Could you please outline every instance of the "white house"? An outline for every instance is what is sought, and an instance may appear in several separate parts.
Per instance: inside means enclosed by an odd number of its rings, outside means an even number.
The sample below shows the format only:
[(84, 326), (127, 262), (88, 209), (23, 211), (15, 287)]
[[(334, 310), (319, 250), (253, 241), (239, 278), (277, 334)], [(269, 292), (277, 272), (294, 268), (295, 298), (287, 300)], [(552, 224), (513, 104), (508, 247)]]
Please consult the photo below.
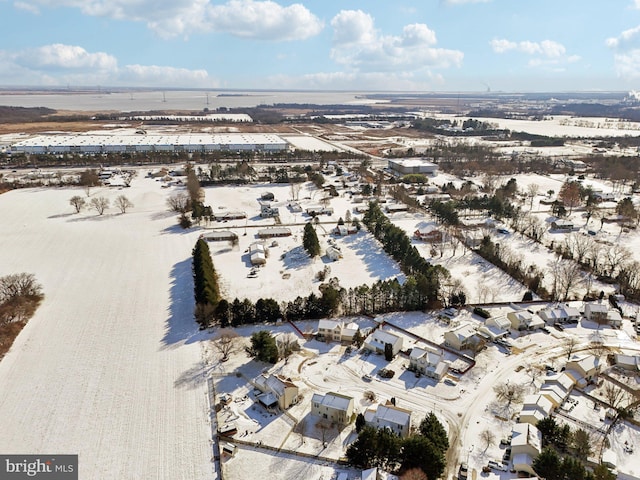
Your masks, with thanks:
[(268, 408), (277, 404), (283, 411), (297, 402), (299, 397), (299, 389), (290, 379), (275, 375), (266, 376), (260, 375), (254, 379), (254, 384), (262, 393), (257, 397), (258, 401)]
[(532, 467), (534, 459), (541, 453), (542, 445), (542, 436), (539, 430), (533, 425), (529, 423), (516, 423), (512, 430), (512, 439), (511, 443), (512, 453), (512, 462), (513, 468), (517, 471), (521, 471), (526, 472), (533, 476), (537, 476)]
[(525, 423), (529, 423), (532, 425), (536, 425), (541, 420), (550, 416), (554, 409), (554, 405), (551, 400), (544, 395), (537, 393), (539, 394), (527, 395), (524, 399), (518, 422)]
[(345, 325), (345, 323), (329, 319), (320, 319), (318, 325), (318, 331), (317, 335), (319, 340), (325, 340), (348, 343), (352, 343), (355, 335), (359, 328), (357, 324), (353, 322)]
[(336, 261), (342, 258), (342, 253), (340, 249), (334, 246), (329, 246), (326, 250), (326, 255), (330, 260), (335, 261)]
[(312, 414), (316, 415), (324, 419), (344, 425), (348, 424), (351, 420), (354, 406), (354, 398), (333, 392), (330, 392), (325, 395), (314, 394), (312, 398)]
[(512, 328), (515, 330), (533, 330), (543, 328), (545, 324), (543, 320), (537, 315), (523, 309), (520, 309), (513, 312), (508, 312), (507, 317), (511, 323)]
[(366, 338), (363, 345), (364, 348), (375, 353), (384, 354), (386, 344), (391, 344), (392, 351), (394, 356), (402, 349), (403, 343), (402, 337), (381, 329), (377, 329)]
[(431, 349), (423, 349), (415, 346), (411, 351), (409, 358), (409, 369), (440, 381), (448, 371), (449, 365), (444, 359), (441, 351), (438, 352)]
[(474, 327), (469, 324), (463, 324), (454, 329), (444, 333), (444, 344), (459, 351), (468, 349), (480, 342), (480, 340)]
[(546, 324), (552, 325), (558, 323), (577, 322), (580, 318), (580, 312), (575, 308), (567, 305), (557, 304), (552, 306), (548, 306), (545, 308), (538, 311), (538, 316), (544, 320)]
[(600, 368), (600, 363), (599, 358), (591, 354), (585, 354), (583, 355), (573, 355), (566, 364), (565, 371), (572, 375), (576, 380), (577, 384), (582, 387), (586, 386), (591, 381), (597, 376)]
[(597, 323), (603, 324), (607, 323), (607, 316), (609, 309), (607, 304), (601, 303), (590, 302), (585, 304), (584, 312), (585, 316), (588, 320), (593, 321)]
[(491, 340), (495, 340), (499, 338), (503, 338), (508, 335), (511, 327), (511, 323), (507, 317), (501, 316), (496, 317), (491, 317), (486, 320), (484, 325), (479, 328), (478, 331), (488, 336)]
[(376, 410), (367, 410), (364, 414), (366, 424), (377, 429), (387, 428), (395, 434), (401, 437), (407, 437), (410, 431), (411, 417), (411, 411), (397, 407), (391, 404), (379, 405)]
[(264, 265), (266, 262), (266, 258), (267, 250), (264, 244), (260, 242), (255, 242), (249, 245), (249, 250), (250, 260), (252, 265)]
[(563, 232), (569, 232), (573, 230), (574, 229), (574, 225), (572, 221), (563, 219), (557, 219), (551, 223), (551, 229), (552, 231)]
[(618, 354), (614, 354), (614, 364), (617, 368), (637, 373), (640, 372), (640, 355), (632, 355)]
[(545, 377), (544, 382), (539, 391), (540, 395), (544, 395), (554, 404), (554, 408), (558, 408), (567, 399), (576, 383), (576, 379), (570, 373), (566, 371), (556, 375)]

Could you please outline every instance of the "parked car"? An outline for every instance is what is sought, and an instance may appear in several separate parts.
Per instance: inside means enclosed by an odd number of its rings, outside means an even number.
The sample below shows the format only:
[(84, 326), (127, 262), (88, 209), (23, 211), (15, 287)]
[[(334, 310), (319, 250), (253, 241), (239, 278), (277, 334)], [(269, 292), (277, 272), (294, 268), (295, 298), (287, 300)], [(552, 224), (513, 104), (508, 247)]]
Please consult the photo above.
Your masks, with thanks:
[(505, 446), (510, 445), (512, 440), (512, 436), (510, 434), (508, 437), (504, 438), (501, 439), (500, 444), (501, 445)]
[(372, 380), (372, 379), (371, 375), (367, 374), (364, 374), (362, 377), (363, 380), (367, 382), (373, 381)]
[(490, 468), (502, 471), (506, 471), (508, 470), (507, 467), (495, 461), (491, 460), (487, 463)]
[(468, 467), (466, 463), (461, 463), (458, 473), (458, 479), (461, 480), (466, 480), (468, 477)]

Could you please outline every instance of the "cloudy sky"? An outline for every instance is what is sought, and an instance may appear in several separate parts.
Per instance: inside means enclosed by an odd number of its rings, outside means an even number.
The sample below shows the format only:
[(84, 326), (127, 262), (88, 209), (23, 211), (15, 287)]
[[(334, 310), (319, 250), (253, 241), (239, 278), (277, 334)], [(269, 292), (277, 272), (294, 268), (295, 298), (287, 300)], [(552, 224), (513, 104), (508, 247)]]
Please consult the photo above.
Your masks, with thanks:
[(400, 91), (508, 91), (623, 90), (640, 89), (640, 0), (297, 0), (121, 0), (0, 0), (2, 35), (0, 46), (0, 86), (114, 86), (264, 89), (391, 90)]

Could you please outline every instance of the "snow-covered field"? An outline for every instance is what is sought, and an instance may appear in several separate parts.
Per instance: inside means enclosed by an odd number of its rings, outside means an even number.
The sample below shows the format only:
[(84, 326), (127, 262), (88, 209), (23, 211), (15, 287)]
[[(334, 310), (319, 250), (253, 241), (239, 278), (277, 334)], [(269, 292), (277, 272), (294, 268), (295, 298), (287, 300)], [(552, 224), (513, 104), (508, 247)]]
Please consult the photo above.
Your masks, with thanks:
[(185, 233), (177, 228), (175, 217), (166, 212), (166, 191), (150, 179), (136, 178), (131, 188), (120, 190), (92, 189), (91, 196), (105, 195), (113, 201), (116, 196), (124, 193), (136, 206), (123, 216), (112, 207), (102, 216), (91, 210), (75, 215), (68, 199), (74, 195), (85, 195), (82, 189), (26, 189), (0, 194), (0, 215), (4, 223), (0, 235), (0, 275), (21, 272), (32, 272), (43, 287), (45, 300), (0, 364), (0, 451), (9, 454), (79, 454), (79, 477), (85, 479), (214, 479), (206, 385), (193, 375), (201, 364), (200, 337), (194, 323), (190, 254), (198, 232)]

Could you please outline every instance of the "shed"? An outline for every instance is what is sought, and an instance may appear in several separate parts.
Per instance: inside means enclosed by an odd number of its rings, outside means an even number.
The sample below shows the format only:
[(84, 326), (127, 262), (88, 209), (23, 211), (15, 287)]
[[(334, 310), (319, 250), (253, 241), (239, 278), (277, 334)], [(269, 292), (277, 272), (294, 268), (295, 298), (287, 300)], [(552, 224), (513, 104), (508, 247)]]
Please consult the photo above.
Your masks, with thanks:
[(291, 236), (291, 229), (284, 227), (275, 227), (269, 228), (259, 230), (257, 234), (258, 238), (267, 238), (282, 237)]

